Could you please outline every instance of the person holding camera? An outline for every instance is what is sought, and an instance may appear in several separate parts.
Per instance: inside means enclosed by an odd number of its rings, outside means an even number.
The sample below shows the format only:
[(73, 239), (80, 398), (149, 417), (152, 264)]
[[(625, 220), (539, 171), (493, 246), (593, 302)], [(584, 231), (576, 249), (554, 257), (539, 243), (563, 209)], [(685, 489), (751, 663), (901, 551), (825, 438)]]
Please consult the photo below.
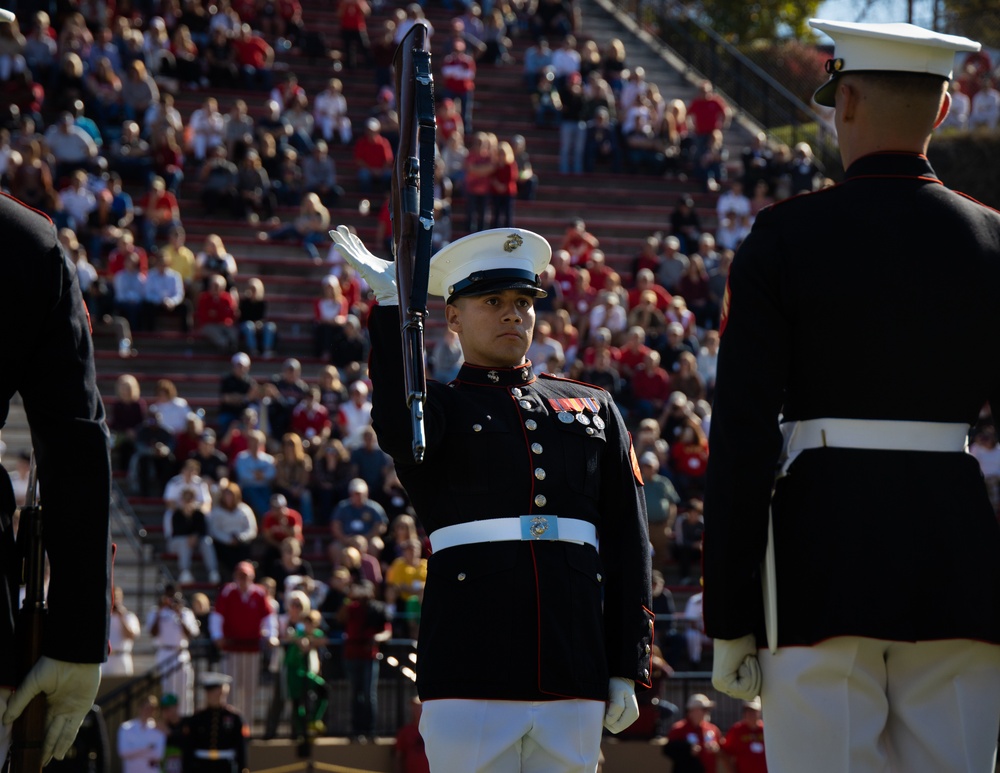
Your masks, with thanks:
[(193, 681), (194, 675), (189, 648), (189, 641), (198, 636), (200, 628), (192, 610), (187, 607), (184, 596), (172, 583), (164, 587), (156, 608), (151, 609), (145, 624), (156, 642), (156, 660), (158, 667), (166, 670), (162, 683), (162, 694), (172, 693), (177, 696), (182, 716), (193, 712)]

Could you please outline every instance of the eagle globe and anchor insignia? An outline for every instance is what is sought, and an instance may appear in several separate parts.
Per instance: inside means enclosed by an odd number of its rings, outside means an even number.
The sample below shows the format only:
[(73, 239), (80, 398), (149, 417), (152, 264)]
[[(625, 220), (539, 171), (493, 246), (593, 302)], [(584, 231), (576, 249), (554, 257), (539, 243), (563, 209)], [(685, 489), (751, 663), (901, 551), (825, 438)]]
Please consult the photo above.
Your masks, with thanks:
[(504, 243), (503, 248), (508, 253), (512, 252), (523, 245), (523, 238), (517, 233), (509, 235)]
[(522, 539), (537, 540), (553, 540), (558, 539), (558, 518), (555, 516), (533, 515), (520, 516), (521, 525)]

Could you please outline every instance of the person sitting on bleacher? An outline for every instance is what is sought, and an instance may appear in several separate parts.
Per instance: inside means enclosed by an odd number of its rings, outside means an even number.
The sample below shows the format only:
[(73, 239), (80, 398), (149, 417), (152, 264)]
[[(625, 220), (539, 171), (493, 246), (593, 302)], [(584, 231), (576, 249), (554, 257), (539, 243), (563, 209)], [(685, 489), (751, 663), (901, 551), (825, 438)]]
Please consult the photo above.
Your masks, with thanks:
[(212, 276), (220, 275), (225, 279), (227, 289), (233, 288), (238, 268), (235, 259), (226, 249), (221, 237), (217, 234), (209, 234), (205, 239), (202, 251), (195, 256), (195, 283), (199, 285), (201, 290), (208, 290)]
[(249, 149), (238, 168), (236, 215), (252, 223), (271, 218), (274, 214), (275, 206), (274, 195), (268, 174), (262, 166), (260, 155), (256, 150)]
[[(179, 580), (182, 584), (194, 582), (191, 565), (193, 551), (197, 546), (205, 564), (210, 582), (217, 583), (220, 579), (216, 554), (212, 540), (208, 532), (206, 513), (210, 507), (211, 501), (207, 485), (193, 472), (199, 468), (195, 460), (187, 460), (181, 474), (170, 481), (164, 494), (168, 510), (164, 517), (164, 534), (169, 551), (177, 554), (180, 573)], [(199, 501), (204, 495), (207, 501)], [(168, 493), (175, 498), (167, 499)], [(176, 495), (171, 487), (176, 486)]]
[(178, 200), (174, 194), (166, 190), (166, 184), (164, 178), (157, 176), (151, 178), (148, 192), (138, 202), (142, 218), (142, 226), (143, 248), (150, 252), (156, 245), (157, 239), (164, 238), (171, 229), (181, 224), (181, 218)]
[(154, 266), (147, 276), (145, 286), (145, 292), (140, 312), (140, 330), (153, 330), (156, 326), (156, 321), (159, 316), (166, 316), (178, 319), (182, 333), (187, 333), (191, 325), (191, 303), (186, 299), (184, 284), (180, 274), (171, 267), (171, 256), (166, 253), (157, 253), (154, 258)]
[(195, 313), (195, 325), (200, 334), (208, 340), (215, 348), (224, 353), (231, 353), (236, 349), (238, 331), (236, 325), (237, 307), (232, 295), (226, 291), (226, 279), (220, 275), (213, 275), (209, 281), (209, 288), (199, 294)]
[(240, 331), (247, 351), (251, 353), (260, 353), (265, 357), (273, 357), (277, 336), (277, 324), (267, 318), (267, 304), (263, 282), (257, 277), (249, 279), (239, 302), (240, 320)]
[[(242, 499), (241, 487), (236, 482), (231, 482), (221, 489), (218, 500), (211, 510), (208, 517), (208, 528), (219, 562), (227, 571), (231, 570), (241, 561), (248, 560), (251, 553), (251, 546), (258, 533), (257, 522), (254, 512)], [(264, 498), (264, 510), (268, 500)]]

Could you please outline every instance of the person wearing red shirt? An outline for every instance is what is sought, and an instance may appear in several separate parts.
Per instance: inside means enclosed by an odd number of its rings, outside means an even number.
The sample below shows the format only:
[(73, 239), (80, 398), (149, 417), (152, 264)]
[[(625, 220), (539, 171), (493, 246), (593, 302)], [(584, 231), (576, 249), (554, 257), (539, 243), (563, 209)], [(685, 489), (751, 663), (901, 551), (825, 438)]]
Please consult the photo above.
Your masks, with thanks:
[(292, 412), (291, 429), (301, 437), (312, 442), (318, 442), (328, 436), (332, 428), (332, 422), (328, 409), (321, 403), (321, 391), (315, 387), (310, 390), (309, 398), (304, 400), (297, 405)]
[(219, 593), (209, 620), (210, 636), (222, 653), (221, 671), (233, 678), (234, 691), (230, 698), (249, 729), (253, 726), (256, 691), (260, 673), (261, 637), (271, 639), (277, 636), (276, 624), (270, 623), (272, 630), (268, 629), (274, 607), (263, 586), (254, 583), (255, 571), (252, 564), (243, 560), (235, 566), (233, 582), (227, 583)]
[(709, 455), (709, 447), (707, 438), (698, 424), (690, 423), (681, 430), (679, 438), (670, 448), (670, 458), (674, 473), (674, 481), (682, 496), (690, 496), (693, 492), (703, 490)]
[(439, 140), (439, 145), (442, 147), (446, 144), (451, 135), (457, 133), (464, 136), (465, 132), (461, 115), (458, 110), (454, 100), (450, 98), (446, 98), (441, 101), (436, 117), (436, 123)]
[(575, 267), (584, 265), (589, 261), (592, 251), (599, 246), (599, 240), (587, 231), (585, 223), (581, 218), (572, 220), (566, 231), (560, 248), (569, 252), (571, 257), (571, 264)]
[(357, 738), (373, 736), (377, 714), (377, 695), (379, 643), (391, 637), (391, 627), (384, 603), (374, 600), (374, 584), (369, 580), (362, 579), (355, 573), (348, 595), (348, 600), (339, 612), (340, 621), (344, 626), (343, 660), (350, 687), (352, 712), (351, 723), (351, 736)]
[(390, 143), (381, 134), (381, 125), (377, 118), (366, 119), (364, 134), (356, 141), (354, 149), (354, 158), (358, 166), (358, 182), (363, 193), (368, 194), (372, 189), (374, 182), (378, 190), (387, 190), (391, 183), (394, 155)]
[(645, 331), (642, 327), (634, 326), (628, 329), (625, 342), (621, 348), (619, 365), (622, 376), (627, 379), (632, 379), (637, 368), (641, 366), (651, 349), (645, 343)]
[(361, 58), (367, 61), (369, 57), (369, 42), (366, 21), (371, 12), (371, 8), (366, 0), (343, 0), (338, 13), (340, 22), (342, 42), (342, 50), (345, 55), (345, 63), (348, 69), (353, 69), (357, 67), (360, 53)]
[(642, 363), (635, 368), (631, 382), (632, 397), (634, 402), (635, 420), (658, 417), (664, 410), (666, 400), (671, 391), (671, 381), (670, 376), (665, 369), (660, 366), (661, 358), (658, 352), (650, 349), (646, 354)]
[(728, 769), (734, 773), (767, 773), (764, 743), (763, 723), (761, 719), (761, 704), (759, 696), (743, 703), (742, 719), (731, 727), (723, 740), (721, 759), (728, 763)]
[(110, 280), (119, 272), (124, 269), (127, 259), (134, 254), (138, 254), (139, 273), (144, 276), (148, 274), (148, 257), (146, 251), (140, 247), (136, 247), (134, 243), (134, 237), (131, 231), (124, 230), (118, 240), (115, 248), (108, 256), (105, 274), (106, 278)]
[(483, 230), (486, 226), (486, 206), (492, 190), (492, 180), (496, 154), (496, 150), (489, 136), (481, 131), (473, 134), (469, 142), (468, 152), (464, 164), (464, 183), (468, 212), (467, 229), (470, 234)]
[(695, 157), (699, 158), (707, 149), (710, 138), (715, 130), (727, 128), (731, 120), (732, 111), (723, 99), (714, 92), (712, 82), (704, 81), (699, 88), (699, 96), (692, 100), (688, 107), (688, 118), (694, 134), (695, 148)]
[(591, 251), (586, 267), (590, 273), (590, 284), (598, 293), (609, 288), (607, 287), (613, 276), (617, 287), (621, 284), (621, 280), (614, 269), (607, 265), (605, 253), (601, 250), (595, 249)]
[(273, 494), (270, 499), (270, 508), (263, 517), (260, 532), (267, 544), (267, 549), (263, 562), (264, 566), (270, 565), (271, 561), (281, 558), (281, 545), (285, 539), (291, 537), (298, 540), (301, 545), (303, 541), (303, 519), (300, 512), (288, 507), (287, 500), (283, 494)]
[(142, 225), (143, 247), (148, 251), (154, 250), (157, 237), (164, 237), (173, 229), (181, 225), (181, 219), (178, 200), (174, 194), (166, 190), (165, 179), (159, 176), (155, 176), (151, 179), (149, 191), (139, 200), (137, 209), (142, 211)]
[(232, 45), (236, 55), (237, 63), (242, 73), (244, 84), (247, 88), (259, 87), (266, 89), (271, 89), (272, 73), (272, 68), (274, 60), (274, 52), (270, 45), (261, 37), (253, 33), (249, 24), (243, 23), (233, 41)]
[(230, 353), (236, 350), (238, 329), (235, 324), (237, 313), (237, 306), (231, 294), (226, 291), (226, 279), (220, 275), (213, 275), (209, 281), (209, 288), (198, 295), (195, 317), (196, 328), (219, 350)]
[(508, 142), (500, 142), (491, 179), (492, 197), (492, 211), (491, 228), (513, 227), (514, 203), (517, 193), (518, 168), (515, 160), (513, 148)]
[(709, 710), (716, 705), (704, 694), (694, 694), (688, 699), (686, 718), (674, 724), (668, 734), (667, 743), (663, 748), (665, 756), (673, 760), (673, 773), (715, 773), (717, 764), (722, 736), (720, 729), (709, 721)]
[(466, 45), (464, 40), (460, 38), (453, 39), (452, 50), (442, 61), (441, 69), (444, 95), (458, 101), (463, 124), (466, 132), (472, 132), (472, 117), (476, 70), (476, 63), (472, 56), (466, 53)]
[(655, 282), (655, 275), (651, 269), (642, 269), (637, 272), (634, 287), (628, 291), (628, 305), (631, 310), (640, 303), (643, 292), (648, 290), (654, 292), (657, 297), (657, 308), (665, 314), (670, 309), (673, 297), (665, 288)]
[(638, 273), (643, 269), (649, 269), (655, 273), (658, 269), (660, 265), (660, 257), (659, 253), (660, 241), (654, 234), (647, 237), (640, 251), (633, 259), (631, 269), (631, 273), (633, 281), (637, 281)]

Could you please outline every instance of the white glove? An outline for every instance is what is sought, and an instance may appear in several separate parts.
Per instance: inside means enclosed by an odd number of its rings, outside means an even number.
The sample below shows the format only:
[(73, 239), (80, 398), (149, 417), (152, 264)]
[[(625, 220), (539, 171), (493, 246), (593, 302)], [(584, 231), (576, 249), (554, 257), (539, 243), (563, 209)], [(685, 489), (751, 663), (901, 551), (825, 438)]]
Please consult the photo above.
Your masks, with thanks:
[(714, 639), (714, 657), (712, 683), (716, 689), (732, 697), (743, 700), (751, 700), (760, 694), (762, 678), (760, 666), (757, 657), (758, 649), (755, 636), (752, 634), (733, 640)]
[(101, 680), (100, 665), (95, 663), (71, 663), (42, 656), (10, 698), (2, 719), (3, 724), (12, 724), (37, 694), (44, 693), (47, 698), (45, 733), (42, 750), (43, 766), (53, 758), (62, 760), (69, 750), (86, 715), (93, 705)]
[[(2, 767), (7, 758), (10, 746), (11, 734), (11, 726), (0, 722), (0, 767)], [(12, 691), (8, 688), (0, 688), (0, 718), (6, 709), (8, 700)]]
[(634, 680), (618, 677), (612, 677), (609, 682), (609, 688), (607, 706), (603, 724), (612, 733), (619, 733), (635, 722), (639, 715), (639, 709), (635, 694)]
[(373, 290), (380, 305), (399, 305), (398, 293), (395, 275), (395, 264), (380, 258), (371, 253), (356, 235), (352, 234), (346, 226), (341, 225), (335, 230), (328, 231), (330, 236), (346, 259), (359, 273)]

